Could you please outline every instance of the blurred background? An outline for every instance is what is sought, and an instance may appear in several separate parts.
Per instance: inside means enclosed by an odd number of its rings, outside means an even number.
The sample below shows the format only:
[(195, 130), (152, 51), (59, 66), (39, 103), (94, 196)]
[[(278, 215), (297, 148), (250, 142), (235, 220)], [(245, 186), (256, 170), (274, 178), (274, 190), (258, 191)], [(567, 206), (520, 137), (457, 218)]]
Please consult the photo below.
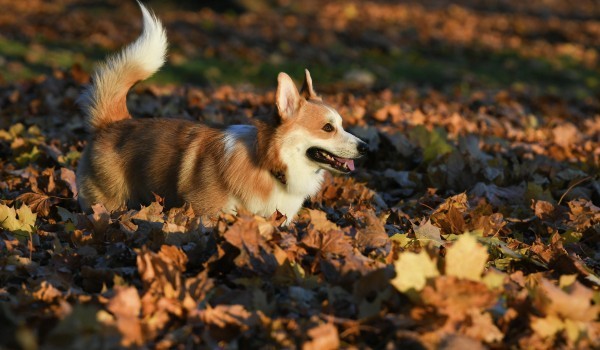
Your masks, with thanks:
[[(146, 1), (166, 26), (171, 46), (167, 65), (151, 82), (158, 83), (209, 85), (248, 85), (261, 89), (273, 88), (277, 72), (284, 70), (299, 80), (305, 67), (310, 69), (319, 90), (325, 92), (340, 89), (399, 89), (416, 86), (464, 96), (480, 89), (506, 89), (529, 94), (559, 95), (580, 100), (598, 97), (600, 89), (598, 51), (600, 47), (600, 2), (589, 0), (572, 1), (562, 0), (405, 1), (265, 0), (159, 1)], [(84, 72), (90, 71), (95, 61), (135, 39), (141, 31), (141, 16), (135, 1), (53, 0), (34, 0), (24, 1), (0, 0), (0, 84), (6, 84), (52, 72), (56, 68), (82, 67)]]

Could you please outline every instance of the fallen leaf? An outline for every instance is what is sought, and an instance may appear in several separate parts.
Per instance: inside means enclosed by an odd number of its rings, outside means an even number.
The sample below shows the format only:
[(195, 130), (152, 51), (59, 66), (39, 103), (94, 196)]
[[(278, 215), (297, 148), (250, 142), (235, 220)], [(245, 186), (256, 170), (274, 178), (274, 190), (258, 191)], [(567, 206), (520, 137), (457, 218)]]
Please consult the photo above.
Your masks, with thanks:
[(420, 291), (423, 289), (428, 279), (439, 275), (436, 264), (424, 250), (418, 253), (407, 252), (400, 254), (399, 258), (394, 262), (394, 268), (396, 272), (396, 277), (390, 281), (393, 286), (401, 292)]
[(142, 326), (139, 319), (141, 308), (141, 302), (138, 292), (135, 287), (115, 287), (115, 295), (108, 301), (107, 309), (116, 317), (116, 324), (122, 336), (121, 345), (126, 346), (139, 345), (143, 344)]
[(309, 329), (307, 333), (311, 340), (305, 342), (302, 346), (302, 350), (317, 350), (338, 349), (340, 346), (340, 342), (338, 332), (336, 327), (330, 323), (326, 323), (313, 328)]
[(29, 192), (20, 195), (17, 200), (21, 201), (28, 205), (34, 212), (38, 213), (43, 216), (48, 216), (50, 212), (51, 206), (58, 202), (56, 198), (47, 195), (42, 193)]
[(445, 269), (446, 275), (478, 281), (481, 281), (481, 276), (485, 268), (488, 257), (487, 249), (485, 247), (478, 243), (475, 237), (469, 234), (462, 234), (459, 238), (448, 250), (446, 254), (446, 260)]
[(431, 224), (431, 220), (429, 218), (427, 221), (423, 222), (418, 226), (412, 224), (415, 236), (418, 240), (423, 242), (426, 244), (430, 242), (435, 246), (438, 247), (442, 246), (444, 242), (441, 237), (441, 229)]

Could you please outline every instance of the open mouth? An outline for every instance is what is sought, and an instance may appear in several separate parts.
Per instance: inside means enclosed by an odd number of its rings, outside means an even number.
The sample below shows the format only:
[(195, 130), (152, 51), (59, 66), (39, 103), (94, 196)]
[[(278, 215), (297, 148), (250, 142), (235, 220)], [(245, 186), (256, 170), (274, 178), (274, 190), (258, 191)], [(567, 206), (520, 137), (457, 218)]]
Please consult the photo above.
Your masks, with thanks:
[(354, 160), (346, 158), (338, 157), (331, 153), (322, 149), (316, 147), (312, 147), (307, 150), (307, 156), (313, 160), (319, 163), (327, 164), (332, 168), (338, 171), (343, 173), (347, 173), (355, 169), (354, 164)]

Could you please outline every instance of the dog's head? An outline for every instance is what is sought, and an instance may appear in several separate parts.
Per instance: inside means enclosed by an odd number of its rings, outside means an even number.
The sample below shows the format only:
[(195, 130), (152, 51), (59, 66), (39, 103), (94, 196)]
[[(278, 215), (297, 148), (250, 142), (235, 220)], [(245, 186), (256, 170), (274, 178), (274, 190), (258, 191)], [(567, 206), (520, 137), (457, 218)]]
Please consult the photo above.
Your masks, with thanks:
[(305, 78), (303, 86), (299, 93), (291, 78), (285, 73), (280, 73), (278, 77), (278, 86), (276, 94), (276, 100), (277, 112), (281, 123), (278, 128), (280, 141), (280, 156), (287, 166), (300, 166), (325, 169), (340, 173), (347, 173), (354, 170), (354, 159), (359, 158), (367, 152), (368, 148), (367, 144), (355, 136), (345, 131), (342, 125), (342, 118), (336, 110), (322, 101), (320, 97), (315, 93), (309, 71), (305, 69)]

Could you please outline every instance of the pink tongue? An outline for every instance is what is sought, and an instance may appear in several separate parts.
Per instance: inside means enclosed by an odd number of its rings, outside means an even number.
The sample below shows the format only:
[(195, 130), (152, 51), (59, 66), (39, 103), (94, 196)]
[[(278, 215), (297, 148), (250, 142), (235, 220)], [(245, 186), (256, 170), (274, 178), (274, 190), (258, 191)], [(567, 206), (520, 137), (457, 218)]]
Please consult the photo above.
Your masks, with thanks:
[(338, 161), (346, 164), (350, 170), (350, 171), (354, 171), (355, 170), (354, 161), (351, 159), (347, 159), (345, 158), (333, 157)]

